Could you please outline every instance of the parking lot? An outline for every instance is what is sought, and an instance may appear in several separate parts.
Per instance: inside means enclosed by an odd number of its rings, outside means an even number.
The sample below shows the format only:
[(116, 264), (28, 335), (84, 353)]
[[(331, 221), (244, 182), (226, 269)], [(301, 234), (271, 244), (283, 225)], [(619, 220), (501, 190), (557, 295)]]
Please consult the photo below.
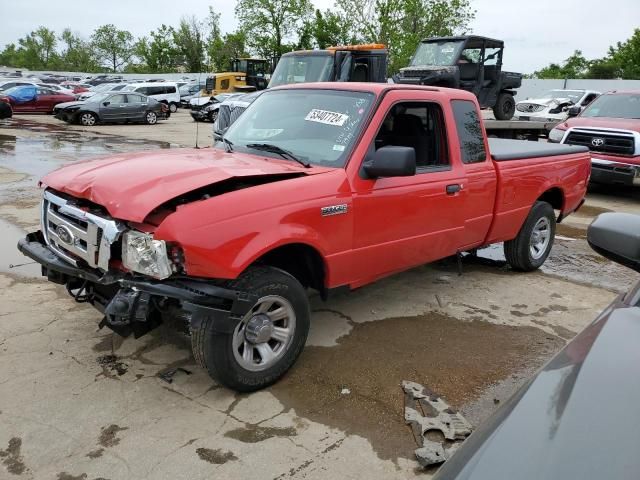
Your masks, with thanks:
[(166, 325), (139, 339), (123, 339), (97, 326), (101, 315), (91, 307), (71, 302), (64, 288), (42, 280), (38, 268), (18, 253), (14, 245), (25, 232), (36, 230), (39, 221), (37, 180), (49, 170), (83, 159), (129, 151), (187, 147), (212, 145), (211, 124), (195, 124), (187, 113), (179, 111), (168, 120), (154, 125), (108, 125), (91, 128), (65, 124), (50, 116), (16, 115), (0, 124), (0, 286), (0, 464), (0, 477), (47, 479), (96, 479), (257, 478), (406, 478), (427, 476), (414, 459), (415, 440), (404, 422), (402, 380), (410, 380), (429, 387), (462, 412), (474, 426), (488, 417), (512, 392), (635, 280), (634, 273), (595, 254), (585, 242), (586, 227), (597, 214), (611, 210), (637, 213), (640, 200), (638, 192), (600, 189), (589, 192), (585, 206), (559, 226), (553, 252), (541, 271), (526, 274), (510, 271), (498, 246), (465, 258), (461, 276), (454, 258), (399, 274), (326, 302), (313, 297), (311, 334), (300, 360), (278, 384), (258, 393), (242, 396), (215, 384), (192, 358), (188, 337)]

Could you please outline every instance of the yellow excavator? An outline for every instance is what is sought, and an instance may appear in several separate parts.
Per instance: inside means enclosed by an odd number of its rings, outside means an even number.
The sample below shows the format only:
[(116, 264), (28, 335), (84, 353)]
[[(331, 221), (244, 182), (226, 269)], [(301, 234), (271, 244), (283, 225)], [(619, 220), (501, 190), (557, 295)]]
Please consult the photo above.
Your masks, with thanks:
[(267, 75), (269, 71), (270, 62), (268, 60), (256, 58), (237, 58), (232, 61), (231, 71), (218, 73), (213, 74), (206, 78), (205, 87), (201, 92), (201, 96), (214, 96), (223, 93), (245, 93), (265, 89), (268, 84)]

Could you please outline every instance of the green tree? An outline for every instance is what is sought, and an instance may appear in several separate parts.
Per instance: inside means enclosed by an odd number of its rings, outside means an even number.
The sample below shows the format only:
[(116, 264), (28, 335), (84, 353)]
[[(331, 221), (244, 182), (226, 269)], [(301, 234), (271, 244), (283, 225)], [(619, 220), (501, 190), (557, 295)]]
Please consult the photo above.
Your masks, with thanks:
[(60, 40), (64, 46), (60, 59), (61, 64), (65, 70), (71, 71), (92, 72), (99, 71), (99, 64), (93, 52), (91, 44), (80, 37), (67, 28), (62, 33)]
[(354, 36), (362, 41), (387, 44), (390, 54), (389, 71), (394, 74), (399, 68), (407, 65), (421, 39), (436, 36), (444, 36), (464, 33), (475, 16), (476, 11), (471, 8), (470, 0), (337, 0), (337, 5), (346, 18), (359, 19), (354, 25)]
[(133, 42), (133, 37), (130, 32), (123, 30), (119, 30), (112, 24), (108, 24), (100, 27), (95, 30), (91, 38), (92, 46), (100, 63), (107, 65), (115, 72), (129, 62), (134, 53)]
[(169, 72), (174, 71), (178, 55), (178, 50), (174, 42), (174, 29), (163, 24), (160, 28), (150, 33), (150, 38), (144, 37), (138, 39), (134, 46), (135, 55), (142, 61), (143, 66), (136, 69), (139, 73), (146, 73)]
[(344, 45), (356, 43), (358, 41), (355, 33), (353, 21), (349, 20), (342, 12), (336, 12), (328, 9), (323, 12), (319, 10), (315, 10), (315, 18), (312, 24), (312, 33), (315, 46), (320, 49), (325, 49), (330, 46)]
[(0, 54), (0, 65), (6, 66), (17, 67), (23, 67), (20, 63), (19, 54), (17, 49), (15, 43), (7, 44)]
[(606, 60), (609, 64), (617, 67), (617, 76), (624, 79), (640, 79), (640, 29), (635, 29), (633, 34), (626, 42), (619, 42), (614, 46), (610, 47)]
[(194, 16), (189, 17), (183, 17), (180, 21), (179, 27), (173, 31), (173, 39), (183, 63), (189, 72), (202, 72), (204, 64), (204, 47), (203, 24)]
[(542, 79), (575, 79), (584, 78), (589, 70), (592, 62), (591, 62), (585, 58), (580, 50), (577, 50), (560, 65), (553, 63), (534, 73), (534, 77)]
[(247, 35), (247, 40), (250, 46), (256, 50), (261, 56), (268, 58), (281, 56), (286, 50), (285, 43), (289, 38), (297, 42), (297, 33), (309, 19), (313, 12), (310, 0), (238, 0), (236, 7), (236, 14)]

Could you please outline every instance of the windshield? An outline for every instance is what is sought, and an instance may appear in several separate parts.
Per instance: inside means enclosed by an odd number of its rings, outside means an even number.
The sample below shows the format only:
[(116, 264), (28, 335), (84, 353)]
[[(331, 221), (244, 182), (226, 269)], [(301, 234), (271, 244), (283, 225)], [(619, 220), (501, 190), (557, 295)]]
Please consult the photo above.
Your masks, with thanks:
[(4, 91), (3, 94), (7, 96), (12, 96), (10, 95), (17, 93), (15, 92), (21, 91), (19, 90), (26, 87), (24, 86), (14, 86)]
[(542, 99), (562, 99), (567, 98), (574, 103), (576, 103), (584, 96), (585, 92), (577, 90), (550, 90), (540, 97)]
[(111, 96), (111, 94), (109, 93), (98, 93), (90, 97), (89, 101), (93, 103), (94, 102), (100, 102)]
[(410, 66), (449, 66), (454, 64), (463, 45), (463, 41), (443, 41), (439, 42), (420, 43), (411, 61)]
[(253, 144), (269, 144), (287, 150), (300, 159), (311, 164), (338, 167), (344, 166), (348, 154), (363, 125), (374, 99), (374, 95), (366, 92), (300, 89), (265, 92), (254, 102), (248, 108), (229, 129), (223, 138), (233, 144), (233, 149), (269, 157), (282, 158), (278, 154), (255, 149), (247, 146)]
[(584, 117), (602, 117), (632, 119), (640, 119), (640, 94), (627, 94), (619, 93), (617, 94), (602, 95), (592, 102), (584, 111), (581, 116)]
[(332, 77), (334, 60), (333, 55), (291, 55), (289, 56), (283, 56), (278, 63), (269, 83), (269, 88), (287, 84), (300, 83), (330, 81)]

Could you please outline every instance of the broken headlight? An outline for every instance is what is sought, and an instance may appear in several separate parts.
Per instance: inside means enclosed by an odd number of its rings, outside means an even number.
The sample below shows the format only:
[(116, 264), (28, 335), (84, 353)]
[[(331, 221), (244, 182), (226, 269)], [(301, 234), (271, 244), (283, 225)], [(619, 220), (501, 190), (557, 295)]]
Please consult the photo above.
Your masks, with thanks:
[(122, 260), (124, 267), (132, 271), (153, 277), (157, 279), (164, 279), (168, 277), (172, 274), (172, 265), (167, 252), (167, 247), (165, 242), (161, 240), (154, 240), (150, 234), (146, 234), (130, 230), (124, 233), (122, 244)]

